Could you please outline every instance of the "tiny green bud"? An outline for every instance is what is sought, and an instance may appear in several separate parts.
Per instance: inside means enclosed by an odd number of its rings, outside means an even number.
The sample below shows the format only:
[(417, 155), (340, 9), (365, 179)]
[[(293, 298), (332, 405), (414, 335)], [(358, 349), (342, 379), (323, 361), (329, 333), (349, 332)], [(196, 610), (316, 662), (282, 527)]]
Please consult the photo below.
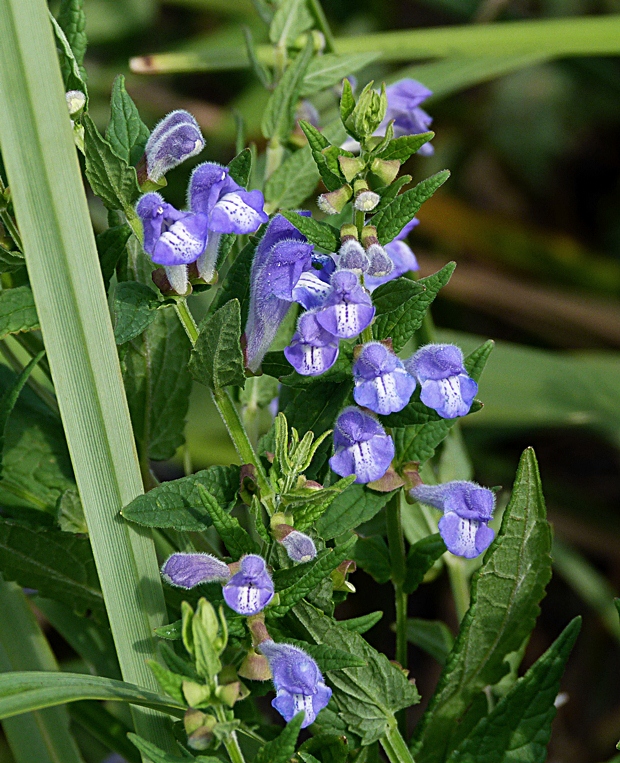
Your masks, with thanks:
[(223, 703), (232, 708), (237, 700), (239, 699), (241, 691), (241, 681), (237, 681), (222, 686), (218, 686), (215, 692), (216, 697)]
[(209, 687), (189, 680), (184, 680), (182, 685), (183, 693), (187, 702), (191, 707), (196, 708), (209, 705), (211, 698), (211, 691)]
[(352, 196), (352, 189), (347, 183), (340, 188), (334, 191), (322, 194), (318, 198), (317, 203), (320, 209), (327, 214), (337, 214), (341, 212)]
[(266, 681), (271, 679), (272, 675), (267, 658), (264, 655), (257, 653), (255, 649), (250, 649), (243, 661), (238, 671), (239, 676), (250, 680), (261, 681)]
[(400, 160), (383, 160), (376, 158), (372, 161), (371, 170), (385, 185), (390, 185), (397, 177), (400, 167)]
[(352, 157), (340, 155), (338, 161), (342, 172), (348, 183), (351, 183), (355, 178), (359, 174), (365, 169), (365, 163), (360, 157)]
[(363, 90), (353, 110), (347, 120), (345, 125), (359, 140), (363, 140), (371, 136), (384, 119), (387, 109), (387, 96), (385, 90), (385, 85), (382, 85), (381, 93), (378, 93), (372, 89), (373, 82), (370, 82)]

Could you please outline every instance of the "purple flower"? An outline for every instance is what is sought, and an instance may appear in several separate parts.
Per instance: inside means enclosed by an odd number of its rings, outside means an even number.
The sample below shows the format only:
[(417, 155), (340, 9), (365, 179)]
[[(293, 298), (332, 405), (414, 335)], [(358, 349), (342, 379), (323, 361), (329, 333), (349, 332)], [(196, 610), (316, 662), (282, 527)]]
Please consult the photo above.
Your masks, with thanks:
[(289, 644), (277, 643), (271, 640), (265, 640), (259, 646), (260, 651), (268, 658), (277, 695), (271, 704), (288, 722), (300, 712), (305, 711), (305, 718), (302, 724), (303, 729), (314, 722), (319, 712), (326, 707), (332, 694), (331, 689), (325, 685), (323, 677), (315, 661), (303, 650)]
[(415, 255), (404, 240), (411, 230), (419, 224), (418, 218), (413, 218), (401, 231), (395, 239), (384, 247), (393, 264), (393, 270), (386, 275), (382, 276), (374, 276), (366, 275), (364, 283), (366, 288), (372, 291), (382, 284), (395, 279), (410, 271), (417, 271), (419, 266)]
[(338, 265), (339, 269), (343, 269), (350, 270), (360, 275), (368, 270), (369, 262), (366, 252), (360, 243), (355, 238), (351, 237), (346, 239), (342, 244), (338, 253)]
[(452, 344), (433, 344), (424, 346), (405, 362), (406, 370), (417, 379), (421, 386), (420, 398), (423, 403), (436, 411), (441, 417), (449, 419), (467, 415), (478, 389), (477, 383), (467, 374), (461, 349)]
[(372, 243), (367, 250), (367, 254), (369, 263), (367, 273), (369, 277), (379, 278), (391, 276), (394, 269), (393, 264), (386, 250), (378, 243)]
[(332, 290), (325, 302), (323, 307), (317, 314), (317, 320), (322, 327), (335, 336), (342, 338), (351, 338), (356, 336), (369, 326), (375, 314), (375, 309), (368, 294), (359, 283), (358, 275), (349, 270), (338, 270), (332, 274), (331, 282)]
[(390, 465), (395, 453), (393, 440), (384, 430), (380, 423), (372, 416), (352, 406), (344, 409), (336, 421), (333, 438), (335, 452), (329, 461), (331, 469), (342, 477), (356, 475), (355, 483), (367, 483), (380, 479), (385, 473)]
[(162, 576), (169, 584), (183, 588), (190, 589), (202, 583), (207, 582), (227, 581), (230, 577), (230, 571), (228, 565), (211, 555), (204, 553), (175, 553), (170, 556), (164, 564), (161, 570)]
[(304, 312), (299, 319), (296, 332), (292, 338), (290, 345), (284, 349), (284, 353), (286, 358), (299, 374), (313, 376), (322, 374), (335, 364), (339, 351), (339, 340), (320, 325), (317, 320), (318, 310)]
[(371, 342), (364, 345), (360, 354), (353, 367), (355, 386), (353, 394), (356, 404), (369, 408), (376, 413), (385, 415), (402, 410), (407, 405), (416, 386), (415, 379), (407, 373), (401, 360), (384, 345), (379, 342)]
[(312, 246), (298, 230), (280, 214), (273, 218), (257, 248), (252, 266), (250, 288), (250, 303), (247, 323), (245, 330), (247, 345), (246, 354), (247, 364), (251, 371), (257, 371), (264, 356), (276, 335), (281, 322), (284, 318), (294, 297), (294, 289), (303, 272), (312, 268)]
[(246, 191), (230, 177), (228, 168), (212, 163), (202, 163), (195, 168), (191, 177), (188, 192), (189, 205), (192, 211), (206, 216), (208, 220), (209, 239), (207, 248), (197, 264), (199, 275), (207, 281), (212, 280), (216, 264), (220, 235), (229, 233), (244, 234), (255, 232), (262, 223), (268, 222), (268, 216), (264, 211), (264, 196), (259, 190)]
[(292, 292), (292, 296), (293, 300), (299, 303), (308, 310), (323, 306), (332, 290), (329, 281), (329, 276), (327, 281), (321, 277), (322, 274), (313, 269), (303, 272)]
[[(409, 78), (400, 80), (387, 88), (386, 92), (388, 100), (388, 106), (385, 118), (376, 133), (384, 134), (389, 122), (394, 119), (394, 136), (398, 137), (428, 132), (433, 119), (423, 110), (419, 107), (433, 92), (415, 80)], [(433, 147), (427, 142), (418, 152), (422, 155), (432, 155), (434, 151)]]
[(474, 558), (486, 550), (494, 538), (494, 533), (487, 523), (491, 520), (495, 505), (495, 496), (491, 490), (468, 481), (455, 481), (436, 486), (420, 485), (409, 491), (413, 498), (443, 511), (444, 515), (439, 522), (439, 530), (449, 551), (453, 554), (467, 558)]
[(300, 563), (304, 563), (310, 561), (316, 557), (317, 551), (314, 541), (310, 536), (296, 530), (292, 530), (280, 541), (286, 551), (289, 558), (293, 561)]
[(226, 603), (238, 614), (249, 616), (256, 614), (266, 607), (274, 596), (274, 586), (271, 576), (267, 570), (265, 561), (261, 556), (250, 554), (241, 558), (240, 571), (235, 574), (223, 588), (223, 593)]
[(151, 134), (145, 147), (145, 151), (148, 179), (157, 182), (170, 170), (188, 158), (200, 153), (206, 145), (198, 124), (193, 116), (184, 110), (178, 110), (170, 113), (159, 122)]

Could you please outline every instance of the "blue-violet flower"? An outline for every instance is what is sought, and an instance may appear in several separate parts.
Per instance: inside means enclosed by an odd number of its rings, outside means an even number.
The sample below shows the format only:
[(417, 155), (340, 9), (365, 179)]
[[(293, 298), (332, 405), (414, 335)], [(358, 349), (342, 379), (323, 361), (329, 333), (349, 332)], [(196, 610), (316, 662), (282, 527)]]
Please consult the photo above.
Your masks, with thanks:
[(353, 374), (355, 385), (353, 396), (357, 404), (365, 407), (379, 414), (385, 415), (402, 410), (408, 404), (417, 382), (406, 370), (401, 360), (384, 345), (379, 342), (369, 342), (363, 346), (360, 354), (353, 366)]
[(185, 110), (176, 110), (164, 117), (156, 126), (149, 137), (145, 147), (145, 152), (147, 171), (147, 177), (151, 180), (157, 182), (170, 170), (185, 160), (200, 153), (205, 146), (205, 142), (198, 124), (194, 117)]
[(284, 349), (284, 355), (299, 374), (313, 376), (322, 374), (335, 364), (339, 351), (339, 339), (327, 331), (318, 323), (317, 318), (318, 310), (313, 310), (303, 313), (299, 318), (296, 332), (292, 338), (290, 345)]
[[(383, 135), (389, 122), (394, 120), (394, 136), (398, 137), (423, 133), (428, 131), (433, 119), (420, 106), (433, 92), (417, 81), (406, 77), (387, 87), (386, 92), (388, 103), (386, 115), (376, 133)], [(434, 150), (430, 143), (426, 143), (417, 151), (421, 155), (432, 155)]]
[(420, 398), (423, 403), (436, 411), (441, 417), (450, 419), (466, 415), (469, 411), (479, 386), (468, 374), (464, 366), (463, 353), (459, 347), (449, 344), (431, 344), (423, 347), (404, 363), (407, 371), (417, 379), (421, 386)]
[(445, 513), (439, 522), (439, 531), (449, 551), (453, 554), (467, 558), (474, 558), (486, 550), (494, 538), (494, 533), (487, 523), (491, 520), (495, 505), (495, 497), (492, 491), (473, 482), (461, 481), (454, 481), (436, 486), (420, 485), (410, 491), (411, 497), (441, 510)]
[(355, 483), (367, 483), (380, 479), (388, 469), (394, 457), (395, 452), (392, 437), (386, 434), (380, 423), (371, 415), (353, 406), (344, 409), (336, 421), (333, 438), (335, 451), (329, 462), (332, 470), (342, 477), (356, 475)]
[(332, 289), (323, 306), (317, 313), (317, 320), (322, 327), (335, 336), (342, 338), (351, 338), (356, 336), (369, 326), (374, 317), (375, 310), (369, 295), (360, 284), (358, 277), (352, 270), (336, 270), (331, 277), (331, 285)]
[(311, 537), (297, 530), (292, 530), (285, 535), (280, 542), (284, 547), (289, 558), (293, 561), (300, 563), (304, 563), (310, 561), (316, 557), (317, 551), (314, 541)]
[(323, 677), (315, 661), (303, 650), (290, 644), (276, 643), (271, 640), (265, 640), (257, 647), (268, 658), (277, 695), (271, 704), (288, 722), (300, 712), (306, 712), (302, 727), (303, 729), (314, 722), (319, 712), (326, 707), (333, 691), (325, 685)]
[(312, 255), (313, 247), (297, 229), (281, 215), (276, 215), (270, 223), (257, 248), (251, 270), (250, 289), (250, 303), (247, 323), (245, 328), (246, 342), (246, 362), (251, 371), (257, 371), (264, 356), (276, 335), (279, 327), (295, 297), (294, 290), (302, 274), (312, 268)]
[(240, 569), (223, 588), (223, 593), (225, 601), (233, 610), (239, 614), (247, 616), (255, 615), (267, 606), (274, 596), (274, 584), (266, 566), (265, 560), (260, 555), (250, 554), (243, 557), (240, 561)]
[(230, 571), (228, 565), (210, 554), (202, 553), (174, 553), (166, 561), (161, 569), (162, 576), (169, 584), (186, 589), (190, 589), (202, 583), (211, 582), (228, 581), (230, 577)]

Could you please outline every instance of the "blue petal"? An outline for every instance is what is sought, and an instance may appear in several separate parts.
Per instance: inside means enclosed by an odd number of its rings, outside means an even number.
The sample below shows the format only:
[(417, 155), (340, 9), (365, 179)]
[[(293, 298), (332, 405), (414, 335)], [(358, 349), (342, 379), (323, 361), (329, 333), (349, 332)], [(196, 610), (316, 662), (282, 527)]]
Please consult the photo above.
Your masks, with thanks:
[(378, 414), (385, 415), (402, 410), (408, 404), (417, 382), (403, 369), (397, 368), (393, 372), (380, 375), (374, 379), (362, 381), (356, 384), (353, 395), (356, 403), (368, 408)]
[(338, 338), (352, 338), (359, 335), (371, 323), (375, 313), (375, 307), (368, 304), (360, 304), (344, 302), (324, 308), (321, 312), (317, 314), (317, 319), (321, 326)]
[(293, 300), (299, 303), (306, 309), (311, 309), (322, 306), (331, 292), (331, 286), (319, 277), (317, 273), (312, 270), (308, 270), (301, 275), (292, 291), (292, 296)]
[(178, 220), (166, 231), (160, 237), (155, 245), (152, 256), (153, 262), (165, 265), (182, 265), (191, 263), (197, 260), (205, 248), (208, 234), (206, 217), (202, 215), (195, 215), (190, 213)]
[(440, 519), (438, 527), (441, 535), (449, 551), (453, 554), (467, 558), (474, 558), (486, 550), (494, 538), (494, 532), (484, 523), (459, 517), (456, 513), (449, 512)]
[(210, 229), (222, 233), (248, 234), (256, 231), (261, 224), (268, 221), (268, 215), (263, 211), (264, 197), (259, 190), (248, 191), (240, 190), (223, 195), (216, 203), (211, 213), (210, 220)]
[(465, 415), (469, 412), (471, 405), (471, 401), (468, 403), (464, 401), (461, 392), (460, 376), (451, 376), (445, 379), (435, 380), (428, 380), (422, 383), (420, 399), (424, 404), (433, 409), (443, 418), (450, 419)]
[(302, 375), (315, 376), (319, 375), (330, 369), (335, 363), (339, 353), (339, 347), (334, 345), (314, 346), (313, 344), (305, 343), (297, 332), (292, 340), (290, 345), (284, 349), (284, 354), (289, 363), (293, 366), (298, 373)]

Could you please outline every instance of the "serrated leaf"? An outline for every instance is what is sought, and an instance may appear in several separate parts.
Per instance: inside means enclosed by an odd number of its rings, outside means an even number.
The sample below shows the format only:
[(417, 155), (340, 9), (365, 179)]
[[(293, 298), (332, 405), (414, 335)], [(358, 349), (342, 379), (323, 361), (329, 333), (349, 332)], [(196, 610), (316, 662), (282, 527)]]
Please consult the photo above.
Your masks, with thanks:
[(323, 673), (331, 671), (340, 670), (349, 667), (366, 667), (366, 661), (348, 652), (325, 645), (310, 644), (306, 642), (288, 638), (287, 637), (286, 642), (291, 643), (307, 652), (317, 663), (320, 669)]
[(143, 284), (136, 282), (126, 281), (117, 284), (114, 294), (113, 307), (115, 319), (114, 333), (116, 342), (119, 346), (131, 340), (146, 330), (156, 317), (160, 302), (158, 297), (154, 290)]
[(355, 632), (359, 634), (363, 634), (369, 630), (383, 618), (383, 611), (377, 611), (356, 618), (340, 621), (339, 625), (349, 631)]
[(5, 579), (17, 582), (24, 587), (36, 589), (41, 596), (60, 601), (81, 615), (89, 610), (101, 621), (105, 621), (105, 609), (94, 560), (88, 539), (74, 534), (51, 530), (37, 530), (26, 525), (4, 520), (0, 522), (0, 569)]
[(412, 594), (419, 586), (422, 582), (425, 575), (435, 562), (446, 550), (445, 544), (439, 533), (438, 533), (422, 539), (416, 543), (410, 546), (407, 557), (406, 568), (406, 577), (403, 585), (403, 589), (406, 594)]
[(9, 289), (5, 289), (0, 292), (0, 339), (12, 334), (34, 330), (40, 328), (33, 295), (30, 286), (24, 285)]
[(556, 713), (555, 700), (558, 694), (562, 675), (581, 626), (581, 617), (576, 617), (565, 629), (552, 645), (498, 703), (488, 715), (482, 719), (470, 734), (449, 757), (448, 763), (503, 763), (509, 761), (533, 763), (544, 763), (547, 757), (547, 747), (551, 734), (551, 725)]
[(304, 629), (317, 644), (325, 643), (359, 657), (367, 663), (366, 667), (344, 669), (330, 674), (329, 679), (340, 714), (351, 732), (359, 736), (363, 745), (368, 745), (382, 737), (394, 723), (394, 713), (419, 701), (419, 696), (415, 686), (408, 681), (402, 671), (389, 662), (386, 656), (373, 649), (359, 634), (349, 631), (305, 602), (301, 602), (295, 608), (294, 613)]
[(242, 528), (238, 520), (220, 506), (218, 501), (198, 482), (197, 486), (203, 506), (208, 513), (219, 535), (231, 556), (236, 560), (245, 554), (255, 554), (259, 552), (257, 545), (246, 530)]
[(381, 160), (391, 161), (392, 160), (398, 160), (403, 163), (419, 150), (419, 149), (433, 138), (435, 134), (431, 131), (413, 135), (407, 135), (396, 138), (390, 142), (388, 146), (382, 152), (377, 155)]
[(185, 703), (185, 698), (182, 689), (182, 685), (185, 677), (165, 668), (159, 663), (154, 660), (148, 660), (147, 662), (163, 692), (171, 696), (181, 703)]
[(316, 524), (317, 533), (325, 540), (329, 540), (353, 529), (363, 523), (371, 519), (382, 509), (393, 494), (389, 493), (378, 493), (368, 489), (365, 485), (354, 484), (334, 499), (329, 508)]
[(298, 736), (305, 716), (305, 712), (299, 712), (286, 726), (282, 731), (277, 738), (261, 746), (256, 754), (255, 763), (288, 763), (289, 759), (294, 755)]
[(395, 352), (399, 352), (422, 324), (427, 309), (439, 290), (427, 295), (425, 286), (422, 282), (418, 282), (405, 278), (399, 278), (380, 286), (373, 294), (373, 299), (376, 309), (375, 321), (373, 325), (373, 338), (381, 340), (391, 338)]
[(341, 562), (349, 557), (358, 538), (353, 537), (336, 548), (327, 550), (327, 553), (318, 555), (312, 562), (306, 562), (307, 572), (290, 586), (279, 591), (280, 603), (269, 608), (268, 613), (273, 616), (279, 617), (284, 615), (304, 597), (316, 588)]
[(300, 120), (299, 124), (307, 139), (310, 149), (314, 153), (319, 153), (324, 149), (330, 147), (331, 144), (328, 138), (317, 128), (309, 122), (304, 120)]
[(381, 244), (386, 244), (390, 242), (399, 234), (402, 229), (415, 215), (426, 200), (430, 198), (439, 187), (449, 178), (450, 174), (449, 170), (444, 170), (422, 181), (413, 188), (396, 197), (388, 206), (372, 218), (372, 224), (377, 227), (377, 236)]
[[(86, 80), (86, 73), (83, 62), (87, 46), (86, 25), (86, 20), (83, 8), (83, 0), (62, 0), (58, 14), (57, 20), (60, 27), (63, 31), (72, 51), (80, 70), (81, 75), (84, 81)], [(62, 65), (63, 80), (67, 78), (69, 72), (66, 68), (66, 65)]]
[(313, 26), (314, 20), (307, 6), (306, 0), (283, 0), (273, 17), (269, 31), (269, 38), (272, 43), (282, 46), (289, 46), (304, 32)]
[(113, 84), (111, 98), (111, 110), (110, 119), (105, 136), (115, 154), (129, 165), (136, 165), (142, 156), (150, 133), (146, 125), (142, 122), (137, 107), (128, 93), (125, 86), (125, 79), (123, 75), (117, 75)]
[(428, 620), (416, 618), (409, 618), (407, 622), (406, 634), (409, 642), (422, 649), (432, 656), (441, 666), (445, 665), (448, 656), (454, 644), (454, 638), (451, 632), (443, 622), (438, 620)]
[(118, 263), (125, 250), (126, 245), (132, 234), (132, 230), (128, 224), (123, 224), (108, 228), (96, 237), (97, 248), (106, 292), (108, 291), (110, 281), (116, 269)]
[(340, 244), (339, 240), (338, 231), (329, 224), (315, 220), (310, 217), (305, 217), (294, 212), (284, 211), (281, 213), (313, 244), (326, 252), (334, 252), (338, 250)]
[(141, 335), (123, 346), (122, 365), (123, 374), (133, 426), (139, 452), (146, 453), (154, 460), (165, 460), (171, 458), (184, 440), (185, 417), (188, 409), (192, 380), (188, 371), (190, 343), (174, 311), (167, 308), (156, 311), (153, 321)]
[(199, 335), (190, 357), (189, 370), (195, 380), (215, 390), (231, 385), (243, 386), (245, 382), (243, 356), (240, 345), (241, 326), (240, 303), (236, 298), (225, 304), (213, 314), (201, 322), (199, 329)]
[(205, 509), (200, 496), (198, 485), (202, 485), (217, 501), (222, 510), (228, 508), (234, 500), (239, 487), (239, 467), (232, 465), (228, 467), (220, 466), (213, 466), (187, 477), (163, 483), (143, 495), (139, 496), (122, 509), (122, 515), (129, 520), (150, 527), (171, 528), (181, 531), (203, 531), (212, 525), (211, 515)]
[(388, 186), (383, 186), (376, 189), (376, 191), (381, 198), (381, 200), (375, 210), (375, 215), (384, 210), (393, 200), (398, 194), (403, 186), (408, 184), (412, 180), (412, 176), (408, 175), (402, 175), (396, 179)]
[(287, 139), (294, 125), (295, 111), (301, 90), (304, 77), (313, 52), (313, 42), (311, 36), (303, 49), (285, 71), (280, 81), (271, 95), (263, 113), (262, 124), (262, 132), (265, 138), (278, 138), (282, 140)]
[(367, 66), (381, 56), (376, 52), (343, 54), (327, 53), (313, 59), (308, 67), (300, 95), (306, 97), (320, 91), (337, 85), (346, 77)]
[(246, 187), (250, 179), (252, 164), (252, 152), (249, 148), (245, 148), (229, 162), (228, 167), (230, 176), (241, 186)]
[(392, 571), (389, 550), (385, 541), (382, 536), (372, 536), (367, 538), (361, 537), (357, 541), (353, 558), (357, 565), (373, 578), (377, 583), (382, 584), (386, 583), (391, 579)]
[(88, 104), (88, 93), (82, 68), (76, 59), (75, 55), (67, 38), (63, 30), (54, 17), (50, 13), (50, 19), (53, 29), (60, 66), (66, 91), (75, 90), (81, 91), (86, 97), (86, 107)]
[(115, 154), (110, 144), (101, 135), (90, 117), (86, 114), (83, 118), (85, 147), (85, 172), (90, 185), (94, 193), (99, 196), (107, 208), (113, 210), (123, 210), (133, 215), (133, 206), (140, 193), (135, 169)]
[(497, 683), (507, 670), (506, 656), (519, 648), (534, 626), (546, 585), (551, 576), (551, 533), (547, 522), (538, 469), (533, 450), (529, 449), (522, 454), (510, 502), (505, 511), (499, 535), (485, 555), (483, 565), (474, 576), (471, 589), (471, 605), (463, 620), (458, 638), (424, 717), (416, 730), (413, 754), (420, 763), (439, 763), (460, 743), (458, 727), (463, 723), (469, 707), (482, 693), (485, 686)]
[(224, 281), (218, 290), (209, 310), (210, 316), (231, 300), (236, 299), (240, 305), (240, 326), (246, 326), (250, 296), (250, 280), (252, 264), (257, 244), (251, 240), (237, 256), (230, 268)]

